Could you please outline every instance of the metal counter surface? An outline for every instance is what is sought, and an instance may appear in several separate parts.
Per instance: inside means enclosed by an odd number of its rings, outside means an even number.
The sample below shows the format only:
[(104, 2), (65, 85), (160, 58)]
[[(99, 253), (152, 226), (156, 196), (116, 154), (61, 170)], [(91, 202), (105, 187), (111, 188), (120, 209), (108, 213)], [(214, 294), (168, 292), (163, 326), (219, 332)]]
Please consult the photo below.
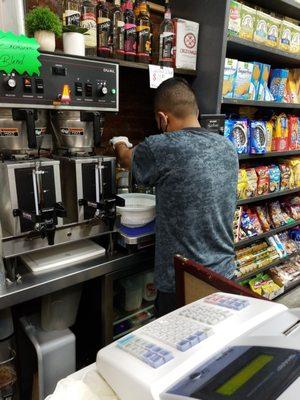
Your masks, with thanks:
[(139, 263), (144, 263), (154, 258), (154, 252), (150, 250), (145, 250), (133, 254), (127, 255), (119, 253), (112, 256), (106, 256), (64, 269), (46, 273), (39, 275), (35, 275), (26, 270), (22, 275), (22, 280), (17, 284), (13, 284), (0, 293), (0, 309), (3, 309), (57, 291), (104, 275), (123, 270), (130, 270), (131, 267)]

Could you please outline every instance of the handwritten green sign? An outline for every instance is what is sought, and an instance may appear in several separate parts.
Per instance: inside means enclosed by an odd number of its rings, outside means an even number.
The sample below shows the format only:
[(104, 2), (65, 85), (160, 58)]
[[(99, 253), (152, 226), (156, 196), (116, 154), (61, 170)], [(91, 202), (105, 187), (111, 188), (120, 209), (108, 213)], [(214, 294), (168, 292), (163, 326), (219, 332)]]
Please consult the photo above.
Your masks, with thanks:
[(40, 44), (33, 38), (29, 38), (23, 35), (16, 35), (10, 32), (2, 32), (0, 29), (0, 71), (3, 71), (8, 74), (14, 71), (20, 74), (26, 73), (31, 76), (35, 73), (35, 74), (39, 75), (39, 69), (41, 64), (38, 58), (40, 54), (38, 50)]

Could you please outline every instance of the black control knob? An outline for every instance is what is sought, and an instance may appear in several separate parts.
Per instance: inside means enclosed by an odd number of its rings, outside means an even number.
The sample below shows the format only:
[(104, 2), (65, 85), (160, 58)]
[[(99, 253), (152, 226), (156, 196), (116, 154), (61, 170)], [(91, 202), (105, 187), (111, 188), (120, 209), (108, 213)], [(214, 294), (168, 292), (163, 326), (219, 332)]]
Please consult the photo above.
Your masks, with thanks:
[(15, 89), (17, 85), (17, 81), (15, 77), (11, 76), (9, 76), (4, 79), (4, 87), (8, 90), (13, 90)]
[(100, 96), (103, 96), (107, 95), (108, 91), (108, 89), (106, 85), (104, 83), (100, 88), (99, 92)]

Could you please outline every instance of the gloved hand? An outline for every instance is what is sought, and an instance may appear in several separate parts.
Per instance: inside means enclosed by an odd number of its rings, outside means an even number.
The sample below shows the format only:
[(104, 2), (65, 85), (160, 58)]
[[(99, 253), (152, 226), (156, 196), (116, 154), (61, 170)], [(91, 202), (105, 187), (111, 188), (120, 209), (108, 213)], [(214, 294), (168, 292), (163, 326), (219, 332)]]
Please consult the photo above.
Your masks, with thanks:
[(124, 143), (129, 149), (133, 147), (132, 143), (130, 143), (127, 137), (123, 136), (117, 136), (119, 137), (115, 137), (110, 140), (110, 143), (113, 147), (115, 150), (115, 145), (118, 143)]

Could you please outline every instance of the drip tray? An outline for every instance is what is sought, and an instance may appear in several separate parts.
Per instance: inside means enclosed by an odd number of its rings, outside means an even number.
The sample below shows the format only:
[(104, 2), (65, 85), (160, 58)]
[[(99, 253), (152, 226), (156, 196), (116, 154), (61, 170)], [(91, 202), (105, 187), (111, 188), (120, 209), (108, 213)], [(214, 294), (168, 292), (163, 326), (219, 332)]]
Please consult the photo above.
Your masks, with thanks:
[(120, 224), (116, 227), (120, 236), (119, 242), (123, 247), (132, 246), (137, 246), (141, 248), (149, 246), (154, 245), (155, 239), (155, 221), (154, 221), (144, 226), (137, 228), (129, 228), (124, 226)]

